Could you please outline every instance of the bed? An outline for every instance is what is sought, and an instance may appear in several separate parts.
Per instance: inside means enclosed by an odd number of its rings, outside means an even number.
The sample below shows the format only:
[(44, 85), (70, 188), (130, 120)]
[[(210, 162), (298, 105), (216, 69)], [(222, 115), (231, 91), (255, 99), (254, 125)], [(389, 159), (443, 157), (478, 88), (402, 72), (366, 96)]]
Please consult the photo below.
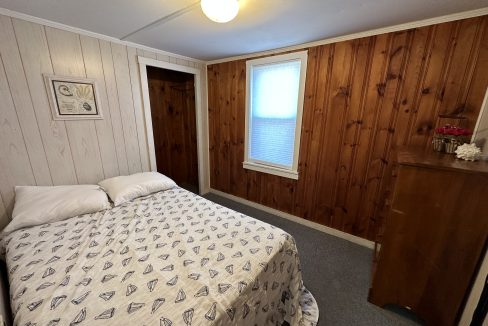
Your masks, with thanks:
[(318, 309), (314, 298), (303, 285), (298, 254), (293, 237), (278, 228), (226, 208), (180, 188), (176, 187), (132, 200), (122, 205), (95, 213), (77, 216), (63, 221), (16, 230), (3, 238), (1, 244), (4, 250), (10, 283), (11, 306), (15, 325), (162, 325), (317, 325)]

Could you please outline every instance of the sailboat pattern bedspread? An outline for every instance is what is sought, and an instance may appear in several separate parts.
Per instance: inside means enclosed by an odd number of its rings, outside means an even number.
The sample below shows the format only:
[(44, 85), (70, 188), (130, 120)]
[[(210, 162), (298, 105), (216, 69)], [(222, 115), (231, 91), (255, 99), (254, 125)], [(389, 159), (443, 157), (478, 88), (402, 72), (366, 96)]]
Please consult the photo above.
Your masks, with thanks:
[(21, 229), (6, 236), (2, 241), (9, 272), (12, 307), (15, 325), (162, 325), (315, 325), (318, 318), (318, 309), (314, 297), (303, 286), (297, 249), (293, 237), (282, 230), (214, 203), (180, 188), (174, 188), (134, 200), (124, 205), (100, 212), (78, 216), (64, 221)]

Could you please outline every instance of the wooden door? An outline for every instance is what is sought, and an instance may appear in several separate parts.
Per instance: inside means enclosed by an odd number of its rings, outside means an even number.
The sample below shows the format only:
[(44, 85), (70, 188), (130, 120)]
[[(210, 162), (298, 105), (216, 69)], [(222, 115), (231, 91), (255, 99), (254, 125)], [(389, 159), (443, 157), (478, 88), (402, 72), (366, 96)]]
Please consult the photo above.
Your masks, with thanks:
[(179, 185), (193, 191), (198, 191), (198, 168), (196, 126), (195, 98), (194, 75), (185, 73), (147, 66), (150, 99), (157, 167), (157, 171), (171, 178)]

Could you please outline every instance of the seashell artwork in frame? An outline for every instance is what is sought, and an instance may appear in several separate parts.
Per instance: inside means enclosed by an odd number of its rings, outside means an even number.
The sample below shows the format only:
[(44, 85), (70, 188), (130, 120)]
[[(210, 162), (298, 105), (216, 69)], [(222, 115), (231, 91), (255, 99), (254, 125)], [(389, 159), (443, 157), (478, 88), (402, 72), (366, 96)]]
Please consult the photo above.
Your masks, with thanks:
[(479, 147), (481, 148), (481, 160), (488, 160), (488, 87), (481, 107), (478, 119), (472, 136), (471, 143), (475, 143)]
[(43, 74), (49, 100), (52, 111), (53, 120), (88, 120), (103, 119), (98, 94), (97, 79), (71, 77)]

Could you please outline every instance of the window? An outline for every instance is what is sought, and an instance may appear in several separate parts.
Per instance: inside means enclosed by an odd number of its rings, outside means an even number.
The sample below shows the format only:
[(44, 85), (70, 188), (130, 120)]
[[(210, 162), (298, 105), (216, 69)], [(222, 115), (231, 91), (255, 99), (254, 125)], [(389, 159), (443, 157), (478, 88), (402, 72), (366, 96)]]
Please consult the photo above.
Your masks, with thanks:
[(247, 61), (246, 114), (246, 127), (244, 168), (291, 178), (298, 179), (298, 163), (304, 90), (307, 60), (307, 51), (292, 53)]

